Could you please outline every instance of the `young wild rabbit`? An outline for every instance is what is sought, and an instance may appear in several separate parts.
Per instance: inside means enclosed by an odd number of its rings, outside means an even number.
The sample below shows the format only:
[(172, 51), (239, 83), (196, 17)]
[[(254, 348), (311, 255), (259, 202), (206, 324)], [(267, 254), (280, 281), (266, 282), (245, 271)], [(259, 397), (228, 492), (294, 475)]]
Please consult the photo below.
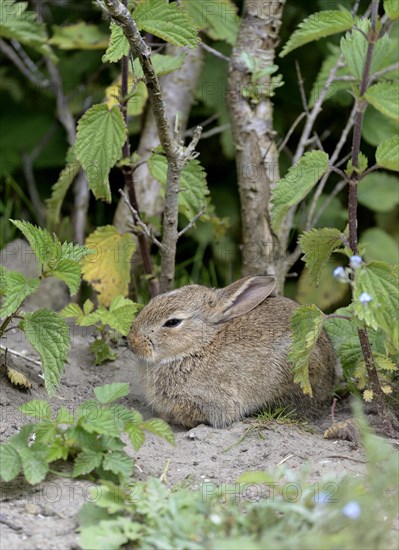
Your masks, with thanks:
[(197, 285), (191, 285), (156, 296), (142, 310), (134, 321), (128, 340), (142, 378), (146, 398), (157, 414), (171, 422), (191, 428), (201, 423), (207, 423), (215, 427), (224, 427), (243, 417), (262, 410), (265, 406), (290, 405), (300, 414), (307, 416), (316, 414), (330, 399), (333, 384), (336, 359), (333, 349), (325, 333), (321, 334), (310, 360), (310, 379), (314, 397), (305, 396), (299, 386), (294, 383), (290, 364), (286, 361), (290, 343), (290, 318), (298, 304), (289, 299), (273, 295), (275, 281), (269, 276), (254, 276), (244, 278), (223, 289), (211, 289)]

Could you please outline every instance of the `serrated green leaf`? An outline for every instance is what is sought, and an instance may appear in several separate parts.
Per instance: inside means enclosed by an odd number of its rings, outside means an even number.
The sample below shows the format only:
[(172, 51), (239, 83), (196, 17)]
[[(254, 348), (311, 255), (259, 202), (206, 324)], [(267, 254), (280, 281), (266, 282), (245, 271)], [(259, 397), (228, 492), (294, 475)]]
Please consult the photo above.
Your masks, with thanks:
[(91, 352), (94, 356), (94, 365), (100, 365), (108, 361), (114, 361), (118, 355), (114, 352), (113, 352), (109, 344), (105, 341), (101, 339), (97, 339), (91, 343), (89, 348)]
[(113, 383), (100, 386), (95, 388), (94, 391), (96, 398), (99, 402), (103, 404), (107, 404), (117, 400), (128, 395), (130, 390), (129, 389), (129, 383)]
[(121, 149), (126, 139), (127, 131), (121, 112), (116, 106), (109, 110), (106, 104), (97, 104), (90, 108), (79, 120), (77, 130), (77, 136), (75, 146), (76, 154), (87, 175), (89, 186), (96, 198), (111, 202), (111, 196), (108, 179), (109, 171), (121, 156)]
[(155, 418), (142, 423), (142, 427), (146, 430), (164, 439), (172, 445), (175, 445), (175, 437), (173, 432), (169, 425), (163, 420)]
[(50, 395), (54, 395), (58, 387), (65, 363), (66, 363), (70, 346), (69, 335), (69, 328), (65, 321), (56, 312), (44, 309), (40, 309), (34, 312), (26, 314), (20, 323), (19, 328), (24, 331), (30, 343), (39, 355), (43, 366), (45, 385), (47, 391)]
[(15, 313), (27, 297), (38, 289), (40, 282), (38, 278), (31, 279), (16, 271), (3, 271), (4, 279), (3, 286), (4, 298), (0, 312), (0, 317), (8, 317)]
[(133, 423), (140, 423), (143, 419), (141, 414), (137, 411), (133, 409), (128, 409), (125, 405), (116, 404), (110, 407), (110, 408), (115, 416), (115, 418), (123, 424), (128, 422)]
[(115, 436), (120, 430), (120, 422), (114, 416), (110, 410), (102, 408), (97, 405), (97, 410), (91, 409), (89, 414), (87, 414), (80, 419), (80, 424), (87, 432), (105, 435)]
[(102, 63), (108, 62), (113, 63), (118, 61), (124, 56), (128, 56), (130, 48), (129, 43), (123, 32), (122, 28), (116, 24), (111, 20), (110, 26), (111, 34), (109, 40), (108, 48), (102, 58)]
[(69, 453), (69, 448), (64, 444), (62, 440), (57, 439), (48, 446), (46, 450), (46, 459), (48, 463), (53, 462), (57, 460), (67, 460)]
[(7, 482), (13, 480), (20, 472), (22, 468), (22, 464), (18, 453), (12, 445), (8, 443), (2, 443), (0, 446), (0, 454), (1, 458), (0, 463), (0, 477), (3, 481)]
[(79, 320), (84, 317), (84, 315), (82, 310), (79, 305), (74, 303), (71, 303), (66, 306), (60, 311), (60, 315), (65, 318), (77, 318), (77, 322), (79, 325)]
[(367, 101), (383, 114), (393, 120), (399, 121), (399, 103), (398, 86), (396, 82), (380, 82), (369, 87), (365, 94)]
[(73, 413), (65, 407), (61, 407), (57, 412), (55, 422), (59, 424), (69, 424), (73, 423)]
[(46, 28), (44, 23), (38, 22), (37, 15), (34, 11), (27, 10), (28, 2), (16, 2), (13, 0), (2, 0), (0, 24), (0, 36), (16, 41), (33, 49), (42, 55), (56, 61), (57, 59), (47, 44), (47, 37)]
[(352, 16), (349, 11), (327, 10), (312, 14), (298, 25), (298, 29), (292, 34), (280, 53), (280, 57), (283, 57), (295, 49), (305, 44), (324, 37), (348, 30), (355, 24)]
[(72, 296), (76, 294), (79, 288), (80, 284), (80, 269), (79, 264), (75, 261), (67, 259), (60, 259), (55, 269), (47, 273), (47, 276), (52, 276), (65, 282), (69, 289)]
[(94, 303), (89, 299), (88, 299), (84, 302), (83, 307), (83, 311), (85, 315), (87, 315), (93, 311), (94, 307)]
[[(116, 296), (112, 301), (109, 308), (109, 315), (107, 315), (107, 323), (113, 328), (125, 336), (129, 333), (134, 317), (141, 306), (138, 304), (133, 302), (129, 299), (122, 296)], [(113, 323), (110, 323), (111, 319)]]
[(358, 185), (358, 199), (359, 203), (374, 211), (381, 212), (387, 212), (392, 210), (399, 202), (399, 177), (382, 172), (376, 172), (366, 176)]
[(129, 526), (137, 526), (137, 524), (132, 522), (130, 518), (122, 516), (114, 518), (111, 515), (111, 518), (101, 520), (96, 525), (92, 525), (82, 528), (79, 539), (79, 546), (84, 550), (117, 550), (123, 547), (129, 540), (128, 531), (129, 533)]
[(3, 296), (6, 292), (7, 283), (7, 279), (6, 275), (7, 273), (7, 269), (2, 265), (0, 265), (0, 296)]
[[(178, 198), (179, 206), (179, 212), (185, 215), (188, 219), (192, 219), (206, 204), (206, 198), (209, 194), (206, 179), (206, 174), (200, 163), (196, 160), (192, 160), (185, 165), (181, 173), (180, 184), (180, 190)], [(164, 189), (166, 188), (167, 178), (167, 160), (165, 156), (153, 152), (148, 161), (148, 166), (151, 174), (155, 179), (161, 183)]]
[(365, 251), (363, 255), (366, 261), (369, 262), (374, 260), (386, 262), (394, 265), (399, 263), (399, 249), (397, 240), (382, 229), (378, 227), (374, 227), (362, 232), (359, 242), (359, 246), (363, 246)]
[(394, 372), (398, 370), (398, 365), (385, 355), (377, 353), (374, 353), (373, 356), (378, 369), (379, 369), (390, 372)]
[(74, 464), (72, 476), (75, 477), (85, 475), (89, 473), (100, 466), (102, 462), (103, 458), (103, 452), (98, 452), (93, 450), (85, 449), (77, 455), (75, 459)]
[(60, 174), (56, 183), (52, 187), (51, 197), (46, 200), (48, 222), (51, 227), (60, 223), (60, 213), (62, 204), (68, 191), (80, 169), (80, 163), (76, 160), (74, 160), (67, 164)]
[(398, 133), (398, 124), (392, 120), (387, 118), (371, 106), (369, 106), (364, 114), (362, 130), (362, 137), (370, 144), (377, 147), (384, 141), (393, 137)]
[(304, 233), (300, 236), (299, 241), (300, 246), (304, 254), (303, 260), (309, 270), (309, 275), (315, 285), (319, 284), (321, 272), (323, 266), (329, 259), (333, 252), (342, 245), (342, 234), (338, 229), (332, 228), (324, 228), (322, 229), (314, 229)]
[(182, 4), (196, 24), (199, 29), (214, 40), (223, 40), (233, 46), (236, 44), (239, 25), (239, 18), (237, 14), (237, 6), (230, 0), (213, 0), (213, 2), (205, 4), (196, 0), (182, 0)]
[(388, 169), (394, 171), (399, 172), (399, 136), (397, 135), (383, 142), (377, 147), (376, 156), (377, 163), (379, 167)]
[(19, 407), (19, 410), (24, 414), (36, 418), (40, 420), (51, 419), (51, 410), (50, 406), (48, 402), (43, 400), (33, 400), (26, 403)]
[(36, 227), (28, 222), (20, 220), (10, 220), (23, 234), (28, 241), (31, 247), (41, 264), (48, 265), (52, 263), (56, 264), (61, 256), (61, 245), (49, 232), (42, 228)]
[(127, 479), (132, 476), (133, 470), (133, 466), (132, 459), (123, 451), (113, 451), (106, 454), (104, 458), (102, 466), (104, 470), (111, 471), (116, 475), (120, 475)]
[(141, 448), (145, 441), (144, 430), (141, 423), (130, 423), (125, 425), (124, 430), (128, 435), (131, 442), (135, 450), (137, 451)]
[(54, 423), (50, 421), (51, 422), (41, 422), (35, 426), (35, 437), (36, 435), (35, 441), (32, 447), (34, 449), (43, 450), (43, 445), (47, 445), (55, 440), (58, 433), (58, 428)]
[(71, 260), (75, 262), (78, 262), (87, 256), (94, 253), (94, 251), (88, 249), (87, 247), (72, 243), (64, 242), (61, 247), (61, 259), (66, 259)]
[(184, 46), (195, 47), (199, 41), (196, 28), (193, 22), (184, 10), (183, 10), (174, 2), (170, 4), (164, 0), (147, 0), (147, 2), (139, 4), (133, 12), (133, 17), (139, 29), (151, 33), (160, 38), (177, 46)]
[(290, 168), (286, 176), (278, 181), (272, 193), (272, 198), (271, 213), (273, 229), (277, 231), (285, 215), (293, 205), (297, 204), (305, 197), (327, 170), (328, 166), (328, 155), (321, 151), (306, 152), (296, 165)]
[(394, 20), (399, 19), (399, 4), (398, 0), (384, 0), (384, 9), (386, 13), (391, 20)]
[(346, 170), (345, 170), (348, 177), (351, 177), (352, 173), (355, 172), (359, 174), (361, 174), (365, 172), (368, 166), (368, 159), (363, 153), (359, 151), (358, 160), (358, 166), (354, 168), (353, 166), (352, 159), (349, 159), (347, 165)]
[(77, 23), (60, 27), (55, 24), (52, 28), (53, 34), (49, 42), (51, 44), (63, 50), (95, 50), (107, 48), (108, 38), (97, 25), (87, 23), (81, 20)]
[(22, 462), (22, 469), (25, 477), (29, 484), (34, 485), (39, 483), (44, 480), (46, 476), (49, 469), (49, 466), (47, 462), (44, 457), (44, 452), (36, 452), (29, 448), (25, 448), (18, 451)]
[(298, 307), (294, 312), (291, 319), (292, 342), (288, 356), (289, 361), (293, 367), (294, 381), (300, 385), (304, 393), (312, 396), (312, 389), (309, 378), (309, 358), (316, 344), (321, 332), (325, 318), (324, 313), (314, 305), (306, 305)]

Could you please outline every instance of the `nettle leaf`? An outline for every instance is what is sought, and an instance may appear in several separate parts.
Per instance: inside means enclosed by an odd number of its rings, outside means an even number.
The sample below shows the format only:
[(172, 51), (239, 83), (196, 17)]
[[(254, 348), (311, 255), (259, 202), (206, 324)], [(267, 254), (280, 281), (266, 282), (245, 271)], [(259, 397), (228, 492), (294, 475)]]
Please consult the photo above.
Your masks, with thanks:
[(75, 262), (78, 262), (86, 256), (95, 252), (90, 250), (85, 246), (72, 243), (64, 242), (61, 246), (61, 251), (62, 259), (66, 259), (71, 260)]
[(117, 400), (128, 395), (129, 393), (129, 383), (113, 383), (97, 387), (93, 390), (98, 401), (103, 404), (107, 404)]
[(388, 117), (396, 121), (399, 121), (399, 106), (398, 87), (396, 82), (380, 82), (369, 87), (365, 94), (367, 101), (383, 114)]
[(82, 274), (84, 279), (91, 284), (98, 294), (99, 303), (105, 306), (109, 306), (114, 298), (119, 295), (126, 295), (128, 292), (128, 285), (130, 281), (130, 264), (132, 255), (135, 249), (135, 244), (132, 235), (127, 233), (122, 235), (118, 232), (114, 226), (110, 225), (98, 228), (88, 236), (85, 243), (87, 248), (96, 251), (84, 259), (82, 265)]
[(395, 342), (399, 311), (399, 281), (398, 272), (393, 265), (382, 262), (372, 262), (362, 267), (356, 271), (354, 286), (354, 312), (357, 318), (375, 330), (381, 329), (388, 337), (393, 345), (398, 346)]
[(0, 446), (0, 454), (1, 458), (0, 463), (0, 476), (3, 481), (7, 482), (13, 480), (20, 472), (22, 468), (22, 464), (18, 453), (12, 445), (8, 443), (2, 443)]
[(61, 172), (56, 183), (52, 187), (52, 193), (50, 198), (46, 200), (47, 212), (48, 220), (51, 226), (56, 225), (60, 223), (60, 213), (63, 202), (68, 191), (80, 169), (80, 164), (76, 159), (71, 162), (69, 162)]
[(50, 395), (54, 395), (58, 387), (63, 370), (68, 357), (68, 353), (70, 348), (69, 331), (69, 327), (59, 314), (53, 311), (44, 309), (40, 309), (34, 312), (26, 314), (23, 319), (19, 324), (19, 328), (25, 332), (28, 340), (34, 349), (38, 352), (43, 366), (45, 385), (47, 391)]
[(298, 28), (291, 36), (280, 53), (280, 57), (283, 57), (295, 49), (307, 43), (341, 32), (348, 30), (355, 24), (352, 16), (349, 11), (344, 10), (340, 11), (336, 10), (325, 10), (311, 15), (299, 24)]
[(128, 299), (118, 295), (112, 302), (108, 310), (105, 307), (101, 306), (95, 311), (78, 320), (78, 324), (81, 326), (89, 326), (94, 325), (99, 322), (103, 325), (108, 325), (113, 329), (125, 336), (128, 334), (135, 315), (142, 305), (135, 303)]
[(140, 3), (135, 9), (133, 13), (133, 17), (139, 29), (143, 30), (177, 46), (186, 46), (195, 47), (199, 41), (196, 28), (192, 20), (185, 11), (180, 8), (176, 2), (169, 3), (164, 0), (148, 0), (144, 3)]
[(399, 136), (397, 135), (389, 139), (384, 141), (377, 147), (376, 156), (377, 163), (379, 167), (388, 169), (394, 171), (399, 172)]
[(103, 458), (103, 453), (96, 451), (88, 449), (84, 449), (75, 457), (72, 477), (78, 477), (89, 473), (100, 466), (102, 462)]
[(41, 281), (37, 278), (28, 278), (16, 271), (5, 271), (4, 274), (4, 293), (3, 291), (4, 298), (2, 306), (0, 310), (0, 317), (8, 317), (14, 314), (22, 304), (27, 297), (37, 290)]
[(211, 3), (198, 2), (198, 0), (182, 0), (182, 4), (196, 24), (199, 29), (214, 40), (223, 40), (233, 46), (236, 42), (238, 33), (239, 23), (239, 18), (237, 14), (237, 6), (230, 0), (215, 0)]
[(359, 203), (376, 212), (390, 212), (399, 202), (399, 177), (382, 172), (377, 172), (368, 175), (358, 183), (358, 199)]
[(54, 45), (63, 50), (92, 50), (103, 49), (107, 47), (108, 41), (107, 35), (103, 33), (97, 25), (86, 23), (82, 21), (71, 25), (67, 25), (60, 27), (55, 24), (52, 28), (53, 34), (49, 42), (50, 44)]
[(111, 21), (110, 26), (111, 34), (109, 40), (108, 48), (102, 58), (103, 63), (108, 62), (113, 63), (118, 61), (124, 56), (128, 56), (130, 48), (129, 43), (121, 27)]
[(57, 267), (51, 271), (51, 275), (65, 282), (70, 290), (71, 295), (76, 294), (79, 288), (80, 284), (80, 268), (79, 264), (75, 261), (67, 259), (62, 259), (57, 263)]
[(44, 56), (56, 61), (57, 59), (47, 44), (47, 36), (45, 24), (38, 22), (37, 14), (33, 11), (27, 10), (28, 2), (16, 2), (13, 0), (2, 0), (0, 24), (0, 36), (17, 41), (22, 44), (32, 48)]
[(97, 104), (87, 110), (78, 122), (75, 149), (78, 158), (87, 175), (89, 186), (96, 198), (111, 202), (111, 196), (108, 179), (109, 171), (121, 157), (123, 145), (126, 139), (127, 131), (121, 112), (116, 106), (110, 109), (104, 104)]
[(175, 445), (175, 437), (173, 432), (169, 425), (163, 420), (155, 418), (142, 423), (142, 428), (162, 438), (172, 445)]
[(61, 258), (61, 245), (49, 232), (42, 228), (36, 227), (28, 222), (19, 220), (10, 220), (23, 234), (28, 241), (33, 251), (41, 264), (46, 265), (51, 263), (55, 263)]
[(108, 361), (113, 361), (116, 359), (117, 355), (111, 348), (109, 344), (105, 341), (101, 339), (97, 339), (90, 344), (89, 348), (91, 352), (94, 356), (94, 365), (100, 365)]
[(399, 4), (397, 0), (384, 0), (384, 9), (386, 13), (391, 20), (394, 20), (399, 19)]
[(33, 400), (26, 403), (19, 407), (19, 410), (24, 414), (38, 419), (42, 421), (42, 420), (51, 419), (51, 410), (50, 406), (48, 402), (43, 400)]
[(286, 175), (278, 181), (272, 192), (272, 198), (271, 213), (273, 229), (277, 232), (285, 215), (293, 205), (297, 204), (305, 197), (327, 170), (328, 166), (328, 155), (321, 151), (314, 151), (305, 153), (295, 166), (291, 167)]
[(317, 285), (320, 280), (321, 271), (323, 266), (329, 259), (333, 252), (342, 245), (342, 235), (340, 231), (334, 228), (325, 228), (321, 229), (316, 229), (303, 233), (299, 238), (299, 243), (304, 255), (303, 260), (309, 270), (309, 275), (313, 283)]
[(291, 319), (292, 341), (288, 357), (289, 361), (293, 367), (294, 381), (300, 385), (304, 393), (312, 396), (312, 390), (309, 378), (309, 359), (320, 335), (325, 318), (324, 313), (314, 305), (304, 305), (296, 309), (293, 314)]
[(116, 475), (120, 475), (126, 478), (131, 477), (133, 472), (133, 463), (131, 458), (123, 451), (113, 451), (106, 454), (104, 458), (102, 466), (104, 470), (110, 471)]
[[(180, 191), (178, 196), (179, 212), (185, 215), (188, 219), (192, 219), (206, 204), (206, 198), (209, 194), (209, 190), (207, 186), (206, 177), (206, 173), (198, 160), (190, 160), (184, 167), (181, 173), (180, 184)], [(165, 156), (153, 152), (148, 161), (148, 166), (151, 174), (155, 179), (161, 183), (164, 189), (166, 188), (167, 178), (167, 160)]]

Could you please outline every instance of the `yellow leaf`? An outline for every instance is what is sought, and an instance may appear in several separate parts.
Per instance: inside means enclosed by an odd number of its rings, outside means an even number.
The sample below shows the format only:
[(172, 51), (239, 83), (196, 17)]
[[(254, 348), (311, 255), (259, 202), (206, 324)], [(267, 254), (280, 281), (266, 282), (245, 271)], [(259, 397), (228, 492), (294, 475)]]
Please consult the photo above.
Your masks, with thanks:
[(373, 399), (373, 391), (371, 390), (365, 390), (363, 393), (363, 397), (364, 401), (369, 402), (371, 402)]
[(383, 392), (383, 393), (387, 395), (392, 393), (392, 389), (391, 386), (387, 385), (383, 385), (382, 387), (381, 385), (381, 388)]
[(15, 386), (25, 389), (29, 389), (33, 386), (32, 385), (26, 377), (20, 372), (12, 368), (8, 367), (7, 368), (7, 375), (11, 383)]
[[(133, 88), (134, 82), (132, 76), (129, 76), (128, 87), (129, 92), (128, 109), (128, 116), (135, 116), (141, 114), (144, 108), (148, 95), (147, 89), (143, 81), (139, 81), (135, 88)], [(121, 87), (121, 77), (120, 77), (105, 89), (106, 100), (106, 104), (110, 110), (115, 105), (120, 105)]]
[(87, 237), (85, 245), (96, 252), (85, 258), (82, 265), (82, 274), (84, 279), (91, 284), (98, 294), (98, 300), (100, 304), (109, 307), (113, 298), (119, 295), (126, 296), (128, 292), (128, 286), (130, 279), (130, 268), (131, 258), (135, 248), (135, 244), (132, 235), (126, 233), (122, 235), (118, 232), (114, 226), (110, 225), (99, 228)]

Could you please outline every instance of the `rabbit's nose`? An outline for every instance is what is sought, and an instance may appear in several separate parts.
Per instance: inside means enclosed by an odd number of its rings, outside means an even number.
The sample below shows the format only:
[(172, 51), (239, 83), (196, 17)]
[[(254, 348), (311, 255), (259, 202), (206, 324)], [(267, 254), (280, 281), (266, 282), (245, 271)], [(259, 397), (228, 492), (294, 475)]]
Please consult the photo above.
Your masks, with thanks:
[(131, 331), (128, 336), (128, 343), (131, 350), (137, 355), (143, 357), (149, 357), (152, 352), (152, 348), (151, 341), (147, 338), (139, 333), (134, 331)]

